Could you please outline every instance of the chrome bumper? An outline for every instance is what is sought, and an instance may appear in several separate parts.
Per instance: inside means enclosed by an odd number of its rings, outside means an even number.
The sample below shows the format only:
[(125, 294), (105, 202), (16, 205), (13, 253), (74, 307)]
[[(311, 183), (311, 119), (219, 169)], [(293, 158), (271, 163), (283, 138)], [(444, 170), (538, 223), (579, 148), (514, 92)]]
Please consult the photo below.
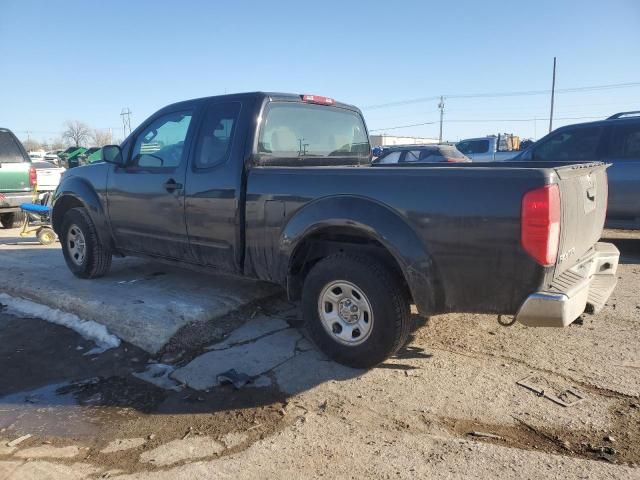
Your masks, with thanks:
[(589, 305), (594, 313), (600, 312), (615, 287), (617, 280), (616, 272), (620, 255), (619, 251), (613, 244), (601, 242), (596, 244), (594, 253), (588, 258), (562, 274), (554, 283), (548, 291), (537, 292), (529, 296), (521, 306), (516, 316), (517, 320), (525, 325), (535, 327), (564, 327), (570, 324), (584, 312)]

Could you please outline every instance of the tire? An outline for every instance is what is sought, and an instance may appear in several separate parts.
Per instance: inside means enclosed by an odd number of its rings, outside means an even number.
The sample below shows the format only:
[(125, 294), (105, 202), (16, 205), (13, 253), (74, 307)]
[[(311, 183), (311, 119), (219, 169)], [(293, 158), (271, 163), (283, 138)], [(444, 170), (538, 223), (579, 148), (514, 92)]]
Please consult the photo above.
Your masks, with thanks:
[(0, 214), (0, 222), (3, 227), (7, 229), (20, 227), (24, 221), (25, 217), (25, 212), (12, 212), (10, 213)]
[(43, 245), (50, 245), (55, 242), (57, 238), (55, 233), (52, 228), (48, 227), (42, 227), (36, 232), (36, 236), (39, 242)]
[(85, 208), (71, 208), (64, 216), (60, 232), (60, 239), (64, 257), (68, 267), (76, 277), (88, 279), (97, 278), (105, 275), (111, 266), (112, 254), (109, 248), (101, 243), (95, 227), (88, 213)]
[(302, 295), (303, 316), (312, 339), (325, 354), (339, 363), (356, 368), (370, 368), (384, 361), (399, 350), (407, 342), (411, 329), (411, 321), (409, 299), (399, 277), (373, 257), (341, 253), (324, 258), (312, 268), (305, 280)]

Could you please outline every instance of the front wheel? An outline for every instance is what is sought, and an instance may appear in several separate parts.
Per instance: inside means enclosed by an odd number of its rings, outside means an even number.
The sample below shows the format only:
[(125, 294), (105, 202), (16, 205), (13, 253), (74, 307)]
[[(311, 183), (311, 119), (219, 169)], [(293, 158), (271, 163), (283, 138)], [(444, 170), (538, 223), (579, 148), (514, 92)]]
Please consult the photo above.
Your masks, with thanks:
[(110, 268), (112, 257), (110, 249), (106, 246), (101, 244), (97, 231), (86, 209), (78, 207), (70, 209), (64, 216), (60, 232), (60, 239), (65, 260), (69, 269), (78, 277), (87, 279), (100, 277), (106, 274)]
[(351, 255), (342, 253), (327, 257), (316, 264), (309, 273), (305, 281), (302, 296), (302, 308), (308, 330), (312, 338), (322, 351), (337, 362), (356, 368), (370, 368), (380, 363), (398, 351), (406, 342), (410, 334), (411, 321), (408, 296), (402, 285), (401, 278), (373, 257)]

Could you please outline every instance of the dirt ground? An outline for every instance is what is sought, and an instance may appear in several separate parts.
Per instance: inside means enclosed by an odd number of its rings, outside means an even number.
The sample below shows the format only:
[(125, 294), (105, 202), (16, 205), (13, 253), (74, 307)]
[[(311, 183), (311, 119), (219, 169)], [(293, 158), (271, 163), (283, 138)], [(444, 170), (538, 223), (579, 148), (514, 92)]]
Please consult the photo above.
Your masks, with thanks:
[[(203, 322), (184, 327), (159, 354), (152, 356), (126, 342), (99, 355), (84, 355), (93, 345), (72, 331), (40, 320), (0, 313), (0, 480), (93, 478), (148, 479), (269, 478), (640, 478), (640, 234), (610, 231), (606, 234), (622, 251), (618, 285), (604, 310), (596, 316), (586, 315), (566, 329), (530, 329), (518, 324), (502, 326), (494, 315), (448, 314), (417, 321), (410, 345), (386, 363), (367, 372), (338, 367), (299, 339), (296, 307), (278, 298), (232, 313), (213, 327)], [(194, 389), (190, 385), (216, 383), (207, 367), (197, 371), (204, 378), (186, 386), (170, 382), (160, 387), (132, 375), (162, 364), (189, 373), (208, 358), (219, 358), (213, 345), (236, 335), (239, 347), (259, 347), (265, 339), (298, 335), (285, 361), (275, 360), (242, 389), (226, 385)], [(242, 339), (238, 329), (259, 319), (275, 322), (273, 329)], [(11, 442), (25, 435), (32, 435), (15, 445)], [(540, 394), (517, 383), (523, 381)], [(264, 362), (274, 355), (268, 350)]]

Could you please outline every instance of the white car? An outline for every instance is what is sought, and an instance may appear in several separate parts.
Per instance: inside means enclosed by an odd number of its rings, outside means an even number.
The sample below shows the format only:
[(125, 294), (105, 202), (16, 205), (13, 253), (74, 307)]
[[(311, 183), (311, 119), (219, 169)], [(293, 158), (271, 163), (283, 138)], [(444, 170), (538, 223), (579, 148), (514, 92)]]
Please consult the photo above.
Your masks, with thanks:
[(54, 165), (53, 163), (41, 160), (31, 162), (32, 166), (36, 169), (37, 179), (37, 188), (39, 192), (50, 192), (55, 191), (60, 181), (62, 175), (66, 169)]
[(58, 152), (60, 151), (49, 151), (45, 153), (44, 158), (45, 161), (51, 162), (54, 164), (58, 164), (60, 159), (59, 160)]

